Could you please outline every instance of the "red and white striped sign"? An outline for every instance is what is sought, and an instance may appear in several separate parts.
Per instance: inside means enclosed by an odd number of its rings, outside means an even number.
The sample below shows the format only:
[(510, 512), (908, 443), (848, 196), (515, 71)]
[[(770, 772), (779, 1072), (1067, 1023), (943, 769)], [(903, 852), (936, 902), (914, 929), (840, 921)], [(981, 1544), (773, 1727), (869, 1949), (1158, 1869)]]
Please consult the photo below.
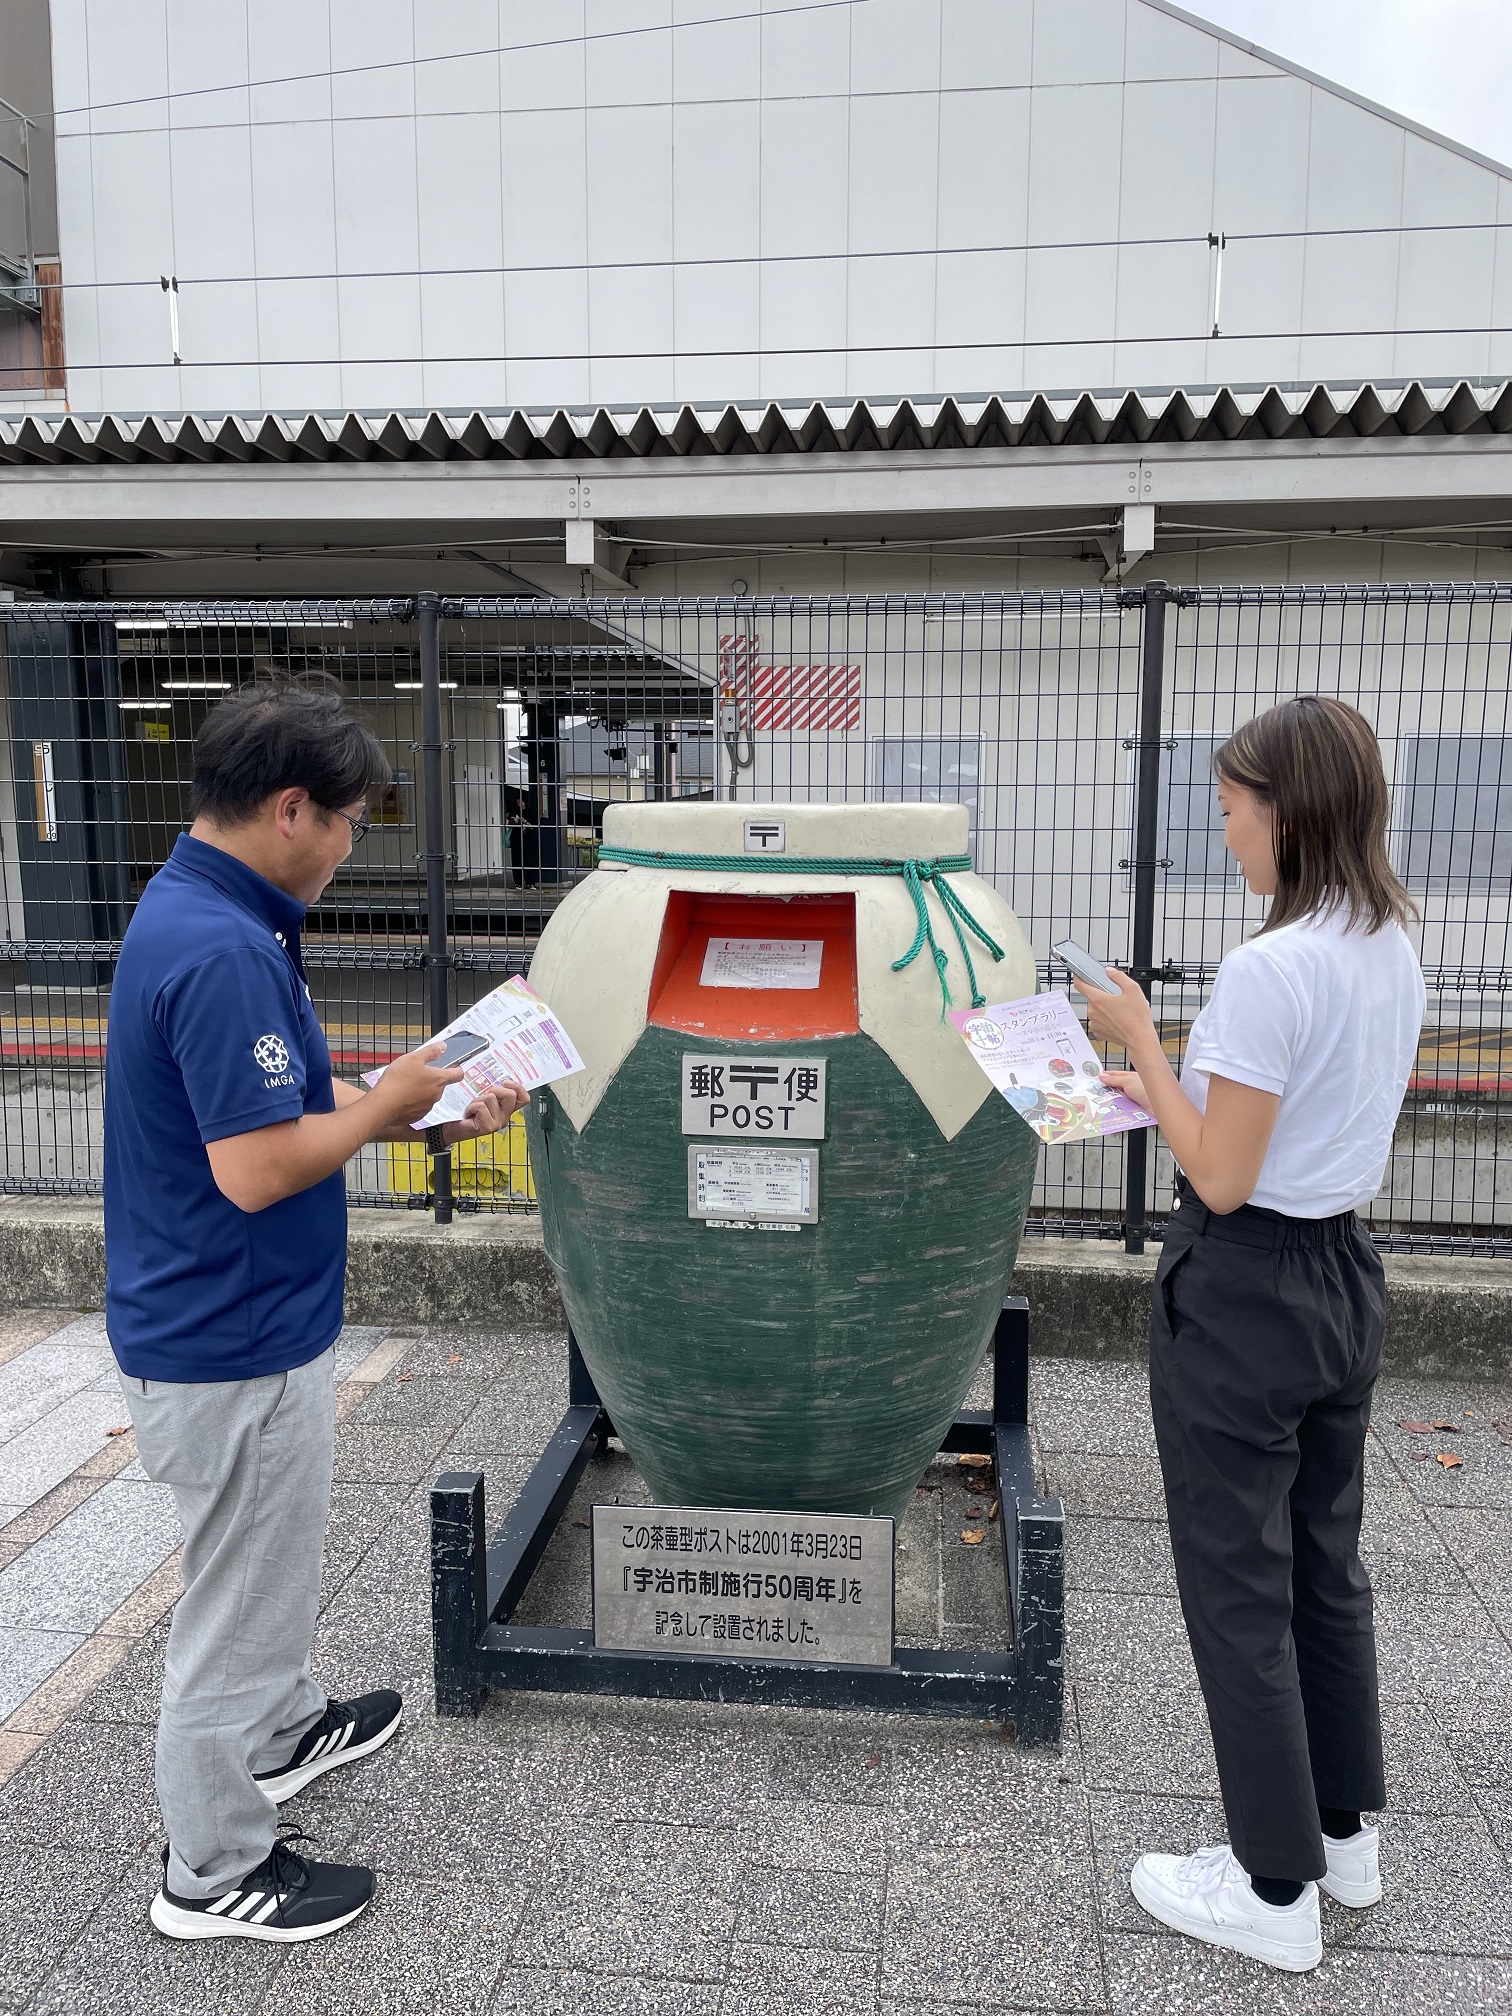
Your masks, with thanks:
[(730, 635), (720, 638), (721, 681), (724, 692), (738, 703), (742, 728), (750, 732), (781, 730), (847, 732), (858, 729), (861, 721), (861, 666), (840, 664), (796, 665), (758, 664), (759, 642), (755, 637)]

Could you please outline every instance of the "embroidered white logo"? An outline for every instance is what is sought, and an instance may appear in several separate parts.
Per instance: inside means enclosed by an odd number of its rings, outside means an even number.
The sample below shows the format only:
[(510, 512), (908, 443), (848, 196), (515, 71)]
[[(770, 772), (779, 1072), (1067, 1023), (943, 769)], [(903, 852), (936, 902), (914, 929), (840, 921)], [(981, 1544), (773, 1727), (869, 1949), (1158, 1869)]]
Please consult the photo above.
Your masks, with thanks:
[(254, 1060), (260, 1070), (267, 1074), (280, 1074), (287, 1070), (289, 1055), (286, 1045), (277, 1035), (267, 1034), (257, 1040), (253, 1046)]

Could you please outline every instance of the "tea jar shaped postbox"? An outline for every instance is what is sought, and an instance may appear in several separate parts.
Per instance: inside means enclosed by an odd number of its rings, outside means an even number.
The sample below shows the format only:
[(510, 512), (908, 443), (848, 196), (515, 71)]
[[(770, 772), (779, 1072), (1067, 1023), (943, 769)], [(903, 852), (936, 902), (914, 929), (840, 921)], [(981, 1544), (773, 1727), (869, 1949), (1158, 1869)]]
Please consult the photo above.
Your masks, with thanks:
[(957, 1004), (1022, 998), (1036, 991), (1033, 955), (1008, 905), (966, 866), (967, 812), (957, 805), (613, 805), (606, 814), (601, 866), (562, 902), (541, 937), (529, 978), (571, 1031), (586, 1068), (536, 1094), (527, 1123), (546, 1246), (576, 1338), (619, 1435), (663, 1503), (901, 1515), (977, 1372), (1010, 1280), (1036, 1169), (1038, 1140), (992, 1088), (943, 1014), (942, 980)]

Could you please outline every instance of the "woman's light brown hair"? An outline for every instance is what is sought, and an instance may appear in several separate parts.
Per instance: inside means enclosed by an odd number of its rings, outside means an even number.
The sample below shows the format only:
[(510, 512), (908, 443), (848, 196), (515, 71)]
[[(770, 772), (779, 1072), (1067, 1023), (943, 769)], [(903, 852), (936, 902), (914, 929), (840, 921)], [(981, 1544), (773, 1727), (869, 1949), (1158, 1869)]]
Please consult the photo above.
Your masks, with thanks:
[(1248, 790), (1271, 807), (1274, 816), (1278, 887), (1262, 931), (1269, 931), (1308, 916), (1346, 909), (1368, 934), (1418, 915), (1415, 905), (1391, 867), (1385, 845), (1390, 799), (1377, 738), (1363, 714), (1334, 698), (1303, 696), (1283, 703), (1242, 726), (1214, 754), (1213, 765), (1220, 778)]

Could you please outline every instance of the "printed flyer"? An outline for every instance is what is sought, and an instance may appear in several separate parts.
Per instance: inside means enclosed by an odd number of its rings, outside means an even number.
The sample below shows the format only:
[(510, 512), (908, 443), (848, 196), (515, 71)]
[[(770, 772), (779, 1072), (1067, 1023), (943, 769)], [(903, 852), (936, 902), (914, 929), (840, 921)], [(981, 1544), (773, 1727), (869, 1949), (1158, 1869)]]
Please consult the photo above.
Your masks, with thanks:
[[(522, 977), (512, 977), (437, 1032), (438, 1038), (464, 1029), (488, 1039), (489, 1047), (463, 1065), (463, 1080), (447, 1087), (433, 1108), (413, 1125), (415, 1131), (463, 1118), (468, 1104), (479, 1094), (511, 1082), (529, 1090), (583, 1069), (582, 1060), (557, 1018)], [(373, 1086), (382, 1075), (382, 1068), (364, 1075), (364, 1082)]]
[(1055, 1145), (1156, 1125), (1154, 1116), (1100, 1079), (1102, 1067), (1065, 992), (1054, 990), (1029, 999), (951, 1012), (949, 1018), (992, 1083), (1043, 1141)]

